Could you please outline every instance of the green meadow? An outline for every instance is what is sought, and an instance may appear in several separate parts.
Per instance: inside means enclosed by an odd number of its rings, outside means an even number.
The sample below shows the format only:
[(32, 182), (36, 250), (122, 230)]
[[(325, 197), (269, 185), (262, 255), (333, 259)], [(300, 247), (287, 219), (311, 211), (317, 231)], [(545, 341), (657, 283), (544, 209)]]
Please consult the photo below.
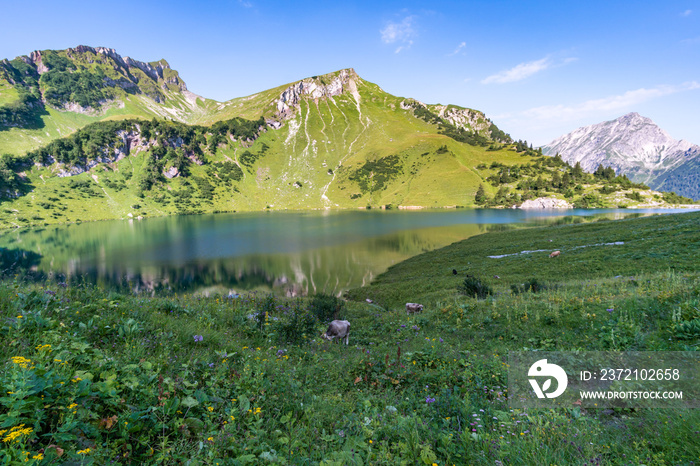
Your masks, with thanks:
[[(367, 287), (349, 291), (346, 300), (324, 294), (297, 299), (261, 294), (237, 296), (139, 295), (53, 281), (31, 283), (32, 271), (8, 270), (0, 289), (0, 448), (1, 464), (311, 464), (315, 465), (614, 464), (693, 464), (700, 459), (700, 413), (690, 409), (511, 409), (508, 404), (506, 358), (511, 350), (697, 351), (700, 345), (700, 213), (690, 213), (486, 233), (397, 264)], [(351, 321), (350, 346), (333, 344), (318, 337), (332, 317)], [(423, 313), (407, 316), (403, 307), (407, 301), (424, 304)], [(482, 298), (473, 297), (474, 288), (485, 290)], [(552, 250), (562, 251), (558, 258), (548, 258)]]

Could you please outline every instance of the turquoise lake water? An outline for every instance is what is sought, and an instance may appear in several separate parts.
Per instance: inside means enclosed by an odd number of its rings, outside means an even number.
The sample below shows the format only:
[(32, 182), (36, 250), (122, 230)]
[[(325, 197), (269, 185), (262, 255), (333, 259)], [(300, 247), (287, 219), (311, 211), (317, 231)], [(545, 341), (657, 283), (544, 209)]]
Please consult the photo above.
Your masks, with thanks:
[(84, 281), (108, 287), (127, 287), (139, 291), (166, 289), (202, 293), (221, 293), (270, 290), (291, 296), (321, 291), (338, 294), (344, 290), (366, 284), (393, 264), (418, 254), (493, 230), (578, 222), (677, 212), (673, 210), (563, 210), (539, 211), (512, 209), (460, 209), (421, 211), (329, 211), (242, 213), (168, 217), (139, 220), (96, 222), (46, 227), (42, 229), (5, 231), (0, 238), (0, 248), (32, 255), (34, 269), (67, 281)]

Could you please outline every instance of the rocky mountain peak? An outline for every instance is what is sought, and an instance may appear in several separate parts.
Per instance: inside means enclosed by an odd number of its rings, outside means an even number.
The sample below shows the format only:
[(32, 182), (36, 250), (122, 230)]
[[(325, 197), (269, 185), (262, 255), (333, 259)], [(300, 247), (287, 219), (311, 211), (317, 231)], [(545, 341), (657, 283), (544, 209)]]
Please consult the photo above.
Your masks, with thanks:
[[(167, 84), (175, 85), (182, 91), (187, 91), (186, 83), (180, 78), (178, 72), (172, 69), (166, 60), (162, 59), (157, 61), (148, 63), (136, 60), (126, 56), (122, 57), (115, 49), (104, 47), (95, 47), (80, 45), (74, 48), (69, 48), (64, 51), (66, 57), (74, 62), (82, 60), (88, 63), (105, 62), (105, 58), (109, 58), (114, 68), (123, 74), (133, 78), (132, 71), (138, 69), (154, 81), (161, 83), (163, 88)], [(35, 65), (40, 75), (50, 70), (44, 62), (43, 58), (46, 52), (62, 52), (60, 51), (42, 51), (36, 50), (25, 56), (19, 57), (27, 63)]]
[(302, 98), (307, 97), (315, 99), (328, 98), (350, 92), (359, 104), (360, 97), (357, 89), (357, 85), (361, 80), (353, 68), (347, 68), (336, 72), (304, 79), (288, 86), (274, 103), (276, 107), (276, 113), (279, 118), (285, 119), (293, 115), (296, 111)]
[[(661, 187), (656, 181), (664, 178), (664, 174), (676, 170), (685, 163), (697, 164), (700, 160), (700, 147), (684, 140), (675, 140), (648, 117), (632, 112), (613, 120), (579, 128), (556, 139), (542, 148), (544, 154), (552, 156), (559, 153), (564, 160), (572, 164), (579, 162), (584, 170), (592, 172), (601, 164), (605, 167), (611, 167), (619, 174), (627, 174), (633, 181), (645, 183), (655, 189)], [(679, 190), (680, 194), (688, 194)]]

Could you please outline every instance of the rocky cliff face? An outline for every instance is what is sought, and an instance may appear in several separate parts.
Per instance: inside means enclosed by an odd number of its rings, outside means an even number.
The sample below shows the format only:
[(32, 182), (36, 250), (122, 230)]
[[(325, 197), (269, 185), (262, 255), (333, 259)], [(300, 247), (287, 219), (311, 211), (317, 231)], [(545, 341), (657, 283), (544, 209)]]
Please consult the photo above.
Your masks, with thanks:
[[(7, 60), (0, 61), (0, 79), (5, 79), (11, 84), (41, 95), (44, 103), (66, 110), (93, 113), (106, 103), (121, 99), (124, 95), (123, 91), (127, 94), (144, 94), (158, 103), (163, 103), (168, 94), (173, 92), (183, 94), (188, 100), (192, 100), (192, 94), (188, 91), (185, 83), (165, 60), (147, 63), (119, 55), (114, 49), (102, 47), (81, 46), (57, 51), (51, 50), (35, 51), (11, 61)], [(68, 96), (56, 95), (66, 91), (54, 89), (49, 91), (54, 101), (47, 101), (46, 96), (47, 86), (65, 85), (67, 79), (66, 72), (73, 76), (74, 81), (85, 80), (90, 81), (89, 85), (81, 84), (82, 94), (102, 92), (106, 98), (91, 102), (96, 109), (74, 101)], [(14, 66), (20, 60), (30, 67)]]
[(281, 93), (275, 103), (277, 111), (276, 114), (281, 119), (285, 119), (294, 115), (302, 98), (307, 96), (316, 99), (326, 98), (336, 96), (348, 92), (352, 93), (359, 103), (359, 94), (357, 90), (357, 85), (360, 78), (353, 69), (345, 69), (336, 73), (319, 77), (308, 78), (291, 85)]
[(476, 132), (488, 136), (491, 122), (482, 112), (473, 109), (463, 108), (452, 105), (429, 105), (414, 99), (406, 99), (401, 102), (400, 107), (405, 110), (415, 109), (419, 107), (426, 109), (440, 118), (456, 127), (472, 132)]
[[(661, 178), (668, 179), (667, 173), (676, 171), (681, 167), (697, 167), (700, 163), (700, 147), (684, 140), (675, 140), (651, 120), (636, 113), (630, 113), (617, 119), (581, 128), (561, 137), (542, 147), (543, 153), (552, 156), (559, 153), (564, 160), (572, 164), (580, 162), (585, 171), (593, 172), (600, 164), (606, 167), (613, 167), (618, 174), (625, 174), (634, 181), (645, 183), (655, 189), (665, 188), (661, 184)], [(697, 194), (686, 189), (675, 189), (680, 194), (696, 198)]]
[(481, 133), (489, 129), (491, 123), (482, 112), (470, 109), (456, 107), (454, 106), (434, 105), (428, 107), (440, 117), (446, 120), (456, 127)]

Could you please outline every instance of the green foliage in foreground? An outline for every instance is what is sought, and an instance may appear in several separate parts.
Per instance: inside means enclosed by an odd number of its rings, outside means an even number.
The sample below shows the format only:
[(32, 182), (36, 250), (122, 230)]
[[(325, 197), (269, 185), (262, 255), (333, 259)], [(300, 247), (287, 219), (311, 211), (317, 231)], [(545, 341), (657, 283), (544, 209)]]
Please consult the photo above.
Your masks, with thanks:
[[(453, 285), (440, 296), (405, 292), (403, 298), (415, 297), (426, 306), (422, 314), (411, 316), (363, 302), (347, 302), (336, 317), (352, 321), (351, 346), (334, 345), (317, 338), (323, 327), (310, 309), (332, 301), (326, 297), (308, 302), (255, 295), (237, 298), (183, 296), (149, 297), (103, 291), (91, 287), (52, 285), (41, 287), (6, 281), (0, 284), (0, 418), (0, 459), (7, 463), (47, 464), (51, 462), (94, 464), (183, 464), (194, 458), (206, 464), (584, 464), (689, 464), (700, 456), (697, 428), (700, 414), (692, 410), (509, 410), (507, 403), (506, 355), (509, 350), (697, 350), (700, 339), (695, 330), (700, 319), (700, 276), (696, 270), (684, 272), (659, 271), (682, 261), (685, 254), (699, 255), (676, 248), (666, 260), (639, 261), (634, 276), (595, 278), (588, 274), (561, 276), (556, 269), (536, 269), (551, 286), (536, 293), (511, 293), (499, 288), (484, 301), (459, 295)], [(595, 235), (604, 224), (518, 231), (510, 241), (546, 240), (552, 234)], [(684, 245), (684, 222), (699, 216), (660, 217), (665, 222), (633, 225), (638, 230), (661, 228), (679, 245)], [(517, 264), (501, 261), (501, 277), (518, 277)], [(639, 242), (636, 253), (653, 255), (658, 252)], [(499, 233), (486, 235), (499, 245)]]

